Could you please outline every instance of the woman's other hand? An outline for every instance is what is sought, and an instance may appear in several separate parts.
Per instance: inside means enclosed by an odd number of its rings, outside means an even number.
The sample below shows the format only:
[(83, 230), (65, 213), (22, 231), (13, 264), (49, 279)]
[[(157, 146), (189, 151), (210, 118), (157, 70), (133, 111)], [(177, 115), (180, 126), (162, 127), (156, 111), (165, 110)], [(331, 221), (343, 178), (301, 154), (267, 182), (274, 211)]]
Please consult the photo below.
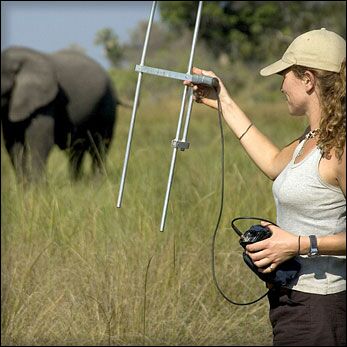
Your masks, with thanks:
[(262, 226), (268, 227), (272, 233), (271, 237), (266, 239), (246, 246), (246, 251), (256, 266), (259, 267), (259, 272), (265, 273), (269, 273), (275, 270), (278, 265), (295, 256), (298, 254), (298, 236), (284, 230), (272, 224), (265, 222), (261, 222)]

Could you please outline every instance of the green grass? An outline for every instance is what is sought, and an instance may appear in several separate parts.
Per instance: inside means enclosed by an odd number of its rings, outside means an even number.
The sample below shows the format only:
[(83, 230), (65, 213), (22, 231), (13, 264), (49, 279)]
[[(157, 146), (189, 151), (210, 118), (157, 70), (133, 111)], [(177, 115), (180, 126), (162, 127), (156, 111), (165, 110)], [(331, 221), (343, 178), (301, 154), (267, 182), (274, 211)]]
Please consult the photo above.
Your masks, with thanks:
[[(211, 270), (211, 241), (219, 210), (220, 194), (220, 139), (217, 113), (200, 105), (194, 105), (188, 137), (191, 145), (189, 150), (178, 153), (164, 233), (159, 231), (160, 221), (172, 151), (170, 143), (175, 136), (181, 96), (154, 101), (148, 99), (142, 100), (138, 112), (123, 199), (122, 208), (116, 209), (116, 203), (131, 112), (127, 109), (120, 109), (115, 138), (107, 160), (107, 176), (92, 178), (89, 172), (89, 160), (85, 163), (86, 176), (75, 185), (68, 180), (66, 155), (55, 148), (49, 159), (47, 183), (41, 187), (25, 189), (16, 182), (8, 157), (2, 146), (1, 235), (1, 296), (2, 308), (1, 323), (2, 345), (270, 345), (272, 332), (268, 318), (268, 304), (266, 298), (251, 306), (234, 306), (225, 301), (214, 286)], [(224, 208), (216, 245), (216, 270), (219, 283), (225, 293), (236, 301), (247, 301), (257, 298), (266, 291), (264, 284), (253, 275), (243, 262), (238, 239), (230, 227), (231, 218), (243, 215), (254, 215), (275, 220), (275, 213), (270, 181), (266, 179), (249, 159), (225, 124), (225, 193)], [(303, 121), (290, 118), (283, 103), (260, 103), (256, 106), (245, 97), (242, 103), (255, 124), (282, 147), (303, 129)]]

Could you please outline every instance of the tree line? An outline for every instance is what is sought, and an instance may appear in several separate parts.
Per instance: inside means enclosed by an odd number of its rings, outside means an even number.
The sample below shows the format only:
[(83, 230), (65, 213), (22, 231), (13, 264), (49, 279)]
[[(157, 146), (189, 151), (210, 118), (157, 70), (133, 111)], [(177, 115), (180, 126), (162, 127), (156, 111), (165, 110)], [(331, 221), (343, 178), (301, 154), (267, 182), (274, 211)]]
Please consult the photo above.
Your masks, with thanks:
[[(293, 38), (306, 31), (324, 27), (329, 30), (333, 30), (345, 38), (346, 28), (346, 1), (204, 1), (199, 32), (199, 40), (205, 45), (214, 58), (230, 61), (261, 62), (278, 57), (279, 52), (283, 52)], [(198, 5), (198, 1), (159, 1), (158, 5), (160, 13), (160, 22), (155, 24), (153, 28), (150, 41), (156, 50), (167, 49), (187, 32), (192, 32), (194, 28)], [(147, 23), (140, 23), (138, 28), (133, 32), (130, 42), (120, 43), (117, 35), (109, 28), (102, 29), (96, 35), (95, 44), (103, 46), (106, 55), (112, 66), (118, 67), (125, 63), (131, 63), (134, 58), (134, 54), (143, 44)]]

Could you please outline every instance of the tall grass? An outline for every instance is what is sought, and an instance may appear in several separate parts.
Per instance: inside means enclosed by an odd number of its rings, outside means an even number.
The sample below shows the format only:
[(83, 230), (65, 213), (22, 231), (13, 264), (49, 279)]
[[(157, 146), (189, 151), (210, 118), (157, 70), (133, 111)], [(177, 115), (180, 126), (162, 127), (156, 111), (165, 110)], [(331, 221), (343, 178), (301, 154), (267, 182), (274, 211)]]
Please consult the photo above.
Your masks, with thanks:
[[(191, 144), (189, 150), (178, 153), (175, 172), (164, 233), (159, 231), (160, 220), (172, 150), (170, 143), (175, 136), (180, 97), (176, 95), (159, 101), (142, 100), (138, 112), (123, 199), (122, 208), (116, 209), (116, 203), (131, 110), (121, 109), (107, 165), (107, 176), (91, 177), (88, 160), (85, 165), (86, 174), (80, 182), (72, 183), (68, 178), (67, 161), (63, 152), (55, 149), (49, 158), (47, 183), (41, 186), (25, 189), (16, 182), (8, 157), (2, 146), (1, 235), (1, 323), (2, 345), (271, 345), (271, 329), (268, 318), (268, 304), (266, 298), (251, 306), (234, 306), (225, 301), (214, 286), (211, 270), (211, 238), (218, 217), (220, 197), (220, 138), (217, 113), (199, 105), (194, 105), (188, 138)], [(275, 220), (275, 214), (271, 191), (271, 182), (266, 179), (249, 159), (225, 125), (225, 192), (224, 207), (216, 247), (216, 271), (219, 284), (234, 301), (244, 302), (255, 299), (266, 291), (263, 283), (244, 265), (237, 236), (230, 230), (230, 219), (242, 215), (255, 215)], [(302, 121), (289, 118), (284, 104), (259, 104), (255, 110), (252, 102), (244, 100), (244, 108), (256, 124), (280, 146), (289, 142), (303, 127)]]

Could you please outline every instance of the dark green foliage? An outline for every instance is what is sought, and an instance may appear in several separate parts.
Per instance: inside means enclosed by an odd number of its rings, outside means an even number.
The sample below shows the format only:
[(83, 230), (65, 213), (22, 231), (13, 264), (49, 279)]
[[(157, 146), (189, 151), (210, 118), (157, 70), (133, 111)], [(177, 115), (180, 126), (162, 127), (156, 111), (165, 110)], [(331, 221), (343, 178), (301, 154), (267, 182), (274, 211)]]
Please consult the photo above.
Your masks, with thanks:
[[(228, 54), (231, 60), (262, 61), (278, 56), (278, 52), (283, 50), (294, 37), (306, 31), (323, 27), (335, 31), (345, 37), (346, 19), (346, 1), (205, 1), (203, 8), (200, 29), (200, 36), (207, 44), (217, 57), (224, 53)], [(178, 34), (188, 27), (189, 31), (194, 28), (198, 1), (166, 1), (159, 3), (162, 21), (168, 25)]]

